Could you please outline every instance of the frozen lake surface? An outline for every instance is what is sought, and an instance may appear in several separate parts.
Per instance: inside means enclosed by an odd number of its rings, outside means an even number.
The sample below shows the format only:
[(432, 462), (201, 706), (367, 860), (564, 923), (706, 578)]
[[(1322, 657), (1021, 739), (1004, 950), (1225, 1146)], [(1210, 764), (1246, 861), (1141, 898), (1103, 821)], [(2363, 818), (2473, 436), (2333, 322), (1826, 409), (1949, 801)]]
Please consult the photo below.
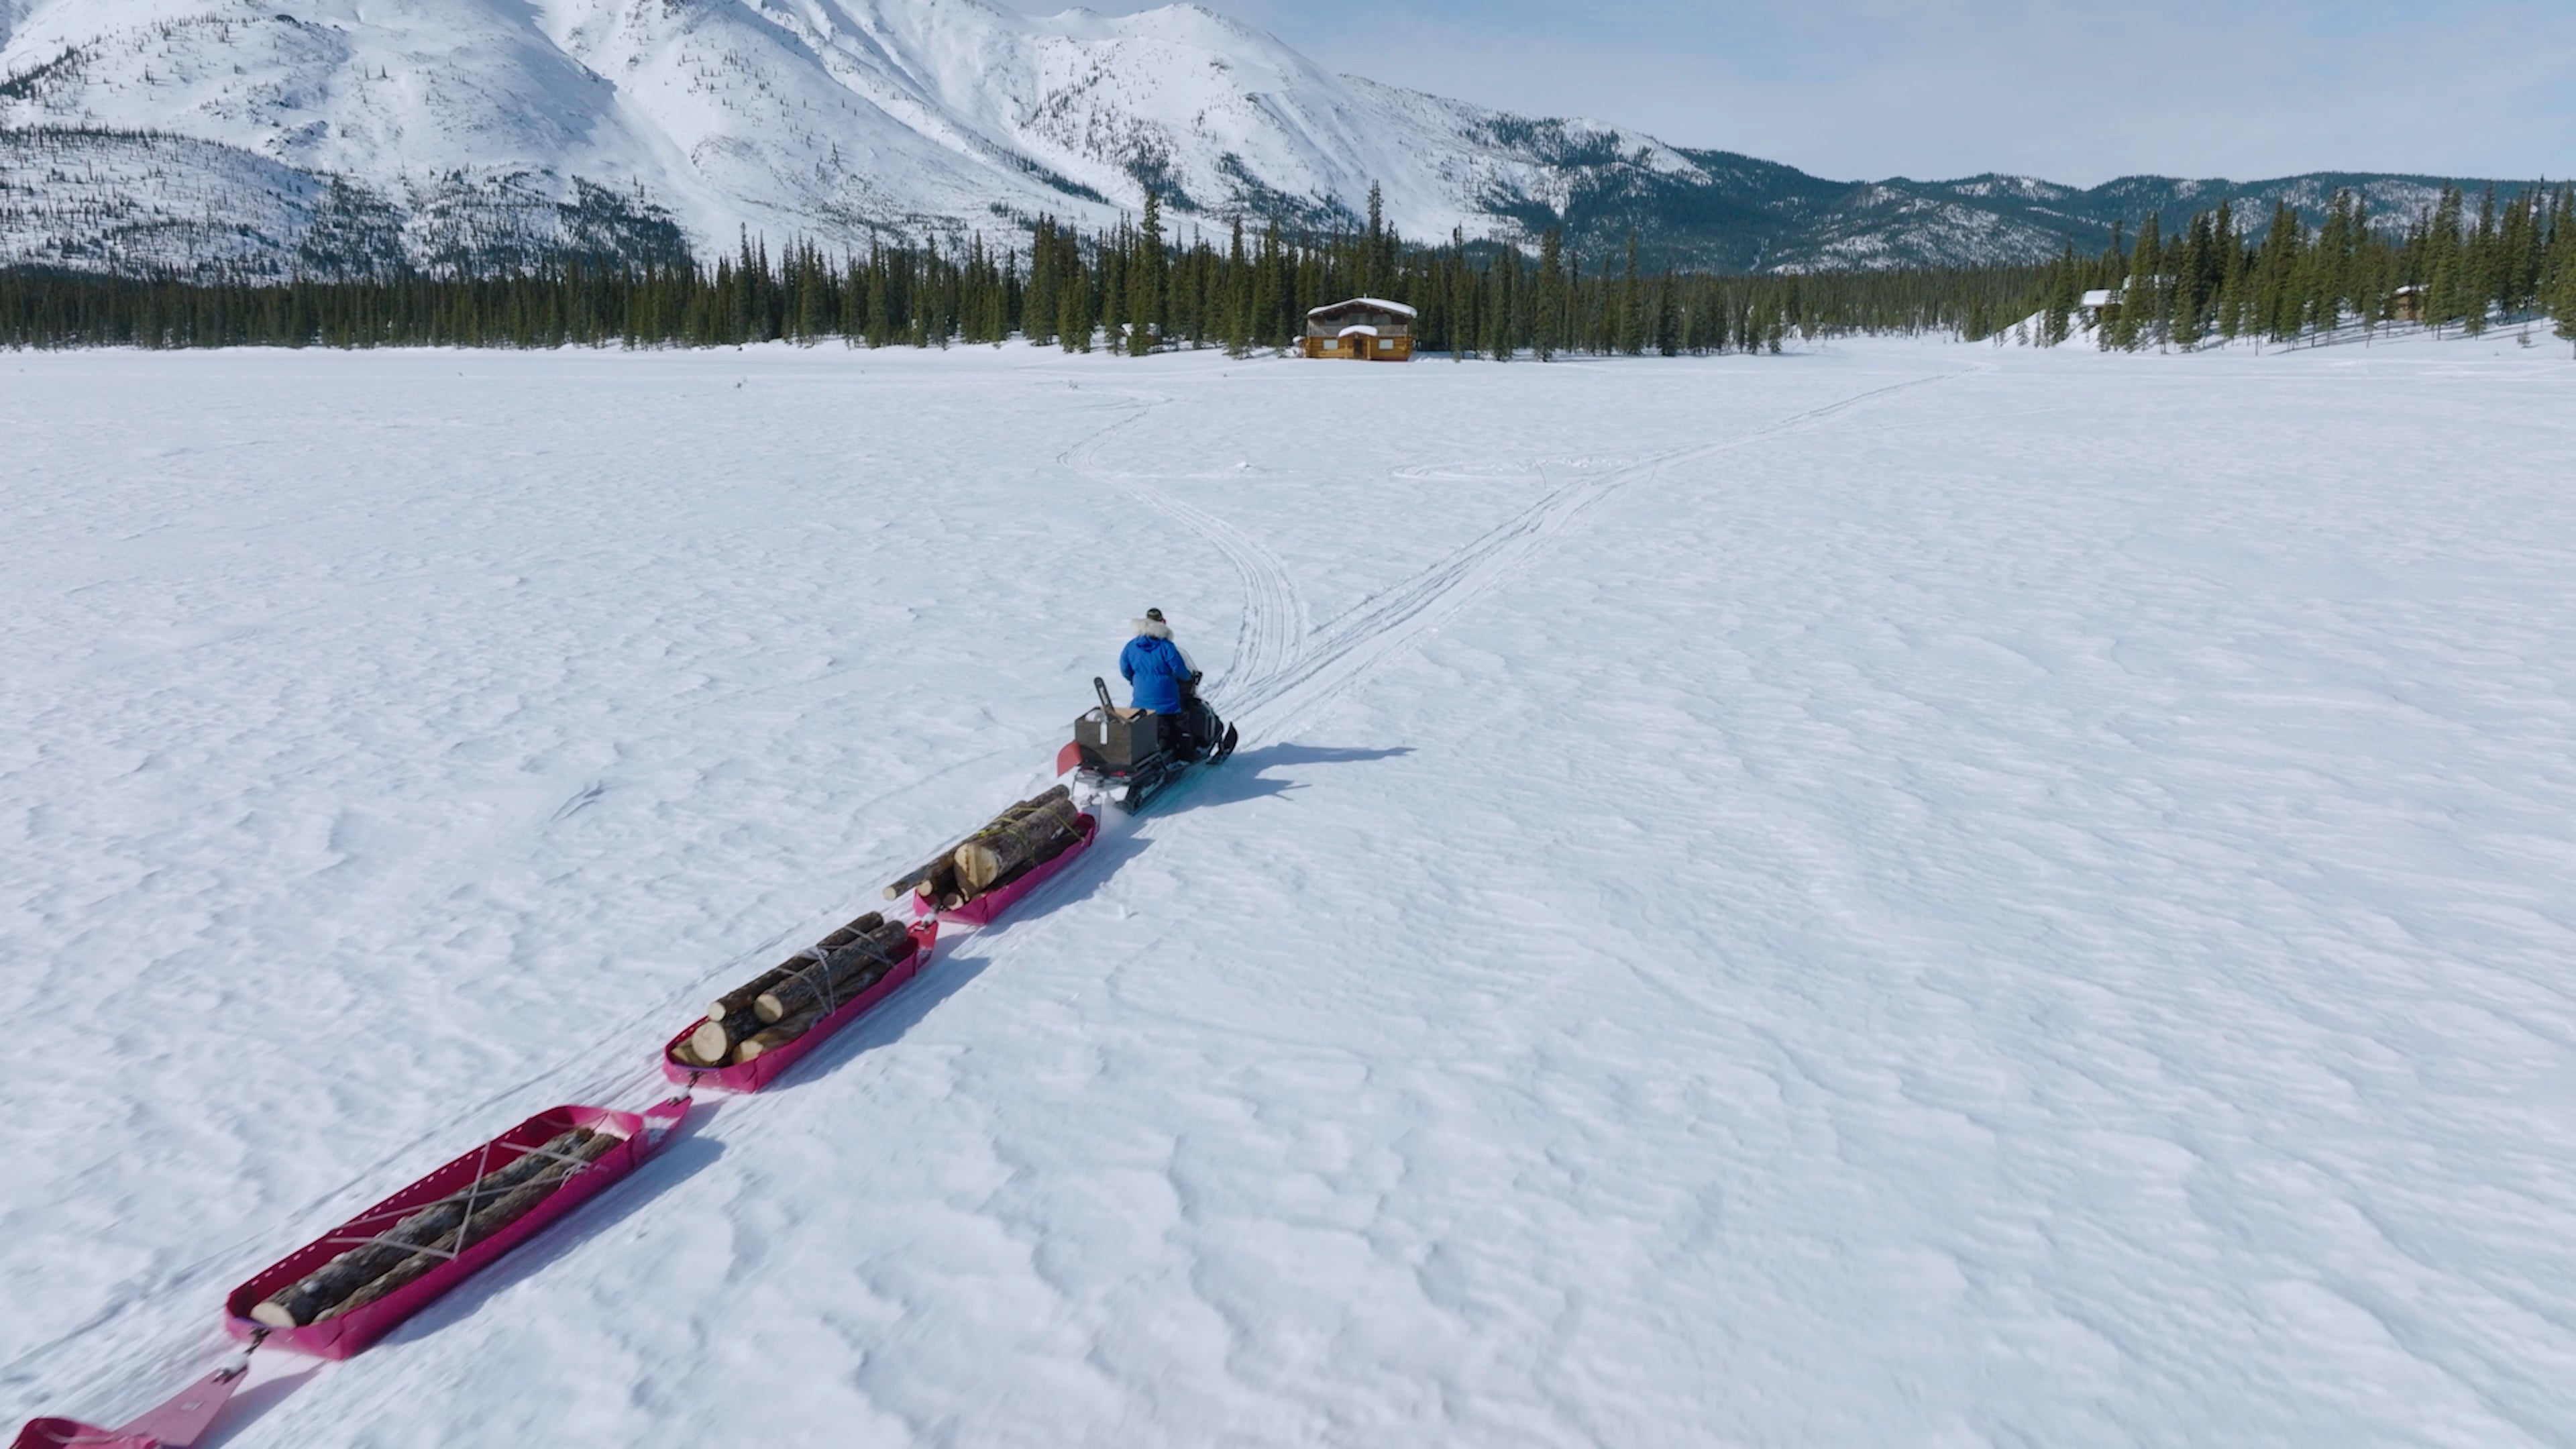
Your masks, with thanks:
[(359, 1206), (541, 1106), (652, 1101), (655, 1049), (717, 991), (866, 907), (896, 872), (1034, 787), (1144, 606), (1170, 614), (1243, 747), (756, 1099), (726, 1103), (643, 1172), (358, 1360), (256, 1389), (228, 1445), (2576, 1445), (2576, 364), (2505, 337), (2269, 356), (2122, 357), (1883, 340), (1778, 357), (1380, 368), (1034, 352), (0, 354), (0, 1016), (17, 1023), (0, 1173), (0, 1412), (116, 1419), (216, 1361), (223, 1290)]

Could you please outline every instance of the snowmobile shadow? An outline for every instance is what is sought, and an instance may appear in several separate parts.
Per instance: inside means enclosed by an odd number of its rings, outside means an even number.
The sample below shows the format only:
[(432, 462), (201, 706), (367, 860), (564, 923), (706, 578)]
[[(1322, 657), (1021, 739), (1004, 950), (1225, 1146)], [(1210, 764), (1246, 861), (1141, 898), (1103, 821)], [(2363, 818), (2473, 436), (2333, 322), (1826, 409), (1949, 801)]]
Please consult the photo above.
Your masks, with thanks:
[(1255, 799), (1278, 796), (1306, 785), (1302, 779), (1266, 777), (1264, 771), (1308, 765), (1362, 763), (1407, 756), (1414, 752), (1412, 746), (1377, 749), (1324, 747), (1282, 742), (1238, 753), (1223, 765), (1211, 770), (1176, 794), (1169, 806), (1159, 810), (1149, 807), (1149, 813), (1180, 813), (1203, 807), (1236, 804)]

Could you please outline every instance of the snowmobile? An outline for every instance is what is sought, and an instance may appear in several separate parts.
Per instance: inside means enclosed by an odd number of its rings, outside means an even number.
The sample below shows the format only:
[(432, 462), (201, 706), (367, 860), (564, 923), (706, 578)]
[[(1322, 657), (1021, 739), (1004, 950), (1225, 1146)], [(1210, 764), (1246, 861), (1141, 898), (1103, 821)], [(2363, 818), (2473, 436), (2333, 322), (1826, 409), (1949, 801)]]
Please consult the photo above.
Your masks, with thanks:
[(1184, 696), (1186, 716), (1169, 716), (1117, 708), (1103, 679), (1094, 678), (1099, 704), (1074, 721), (1074, 738), (1058, 754), (1058, 774), (1073, 773), (1077, 781), (1109, 796), (1123, 811), (1134, 814), (1195, 765), (1223, 763), (1235, 750), (1239, 734), (1191, 691)]

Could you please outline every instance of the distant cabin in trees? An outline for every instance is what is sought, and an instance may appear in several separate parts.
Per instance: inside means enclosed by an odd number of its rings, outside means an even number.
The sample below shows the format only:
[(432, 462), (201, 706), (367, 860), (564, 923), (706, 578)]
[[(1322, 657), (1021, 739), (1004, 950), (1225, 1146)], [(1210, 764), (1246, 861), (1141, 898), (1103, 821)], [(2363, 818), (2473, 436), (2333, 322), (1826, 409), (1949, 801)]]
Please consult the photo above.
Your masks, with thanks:
[(2099, 325), (2116, 317), (2122, 291), (2115, 289), (2095, 289), (2082, 292), (2079, 305), (2087, 325)]
[(1413, 358), (1416, 309), (1401, 304), (1374, 298), (1358, 298), (1310, 310), (1303, 345), (1305, 357), (1404, 362)]
[(2395, 321), (2411, 323), (2424, 322), (2425, 313), (2426, 287), (2410, 284), (2396, 289), (2391, 295), (2388, 315)]

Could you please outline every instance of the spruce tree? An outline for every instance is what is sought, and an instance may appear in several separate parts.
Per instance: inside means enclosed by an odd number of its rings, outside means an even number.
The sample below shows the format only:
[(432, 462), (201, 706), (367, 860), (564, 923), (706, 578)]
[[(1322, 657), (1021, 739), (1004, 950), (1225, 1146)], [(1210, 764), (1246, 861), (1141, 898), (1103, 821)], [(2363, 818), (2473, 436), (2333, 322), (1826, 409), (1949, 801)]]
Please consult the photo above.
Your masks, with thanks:
[(1225, 271), (1224, 303), (1226, 351), (1231, 358), (1242, 358), (1249, 355), (1254, 297), (1244, 240), (1242, 219), (1239, 214), (1233, 219)]
[(1023, 334), (1032, 345), (1045, 345), (1055, 340), (1060, 306), (1056, 227), (1051, 217), (1041, 217), (1033, 230), (1028, 277), (1023, 302)]
[(1536, 281), (1535, 320), (1532, 352), (1542, 362), (1551, 361), (1561, 346), (1560, 330), (1564, 309), (1562, 232), (1551, 227), (1542, 237), (1539, 271)]
[(2119, 311), (2113, 325), (2105, 333), (2105, 346), (2134, 351), (2145, 344), (2158, 306), (2157, 270), (2162, 261), (2157, 216), (2151, 212), (2142, 221), (2127, 269), (2127, 282), (2122, 292)]
[(1484, 318), (1482, 351), (1496, 361), (1509, 361), (1517, 348), (1513, 333), (1516, 252), (1505, 249), (1496, 263), (1487, 271), (1487, 284), (1479, 306)]
[(1255, 262), (1255, 273), (1252, 286), (1251, 333), (1254, 346), (1275, 347), (1283, 340), (1282, 315), (1285, 307), (1281, 274), (1285, 265), (1280, 225), (1275, 215), (1267, 225)]
[(2568, 191), (2562, 190), (2552, 224), (2548, 268), (2551, 302), (2550, 309), (2554, 317), (2556, 335), (2576, 345), (2576, 202)]
[(1622, 327), (1618, 342), (1619, 350), (1629, 355), (1642, 355), (1646, 348), (1652, 318), (1647, 315), (1643, 284), (1639, 269), (1638, 235), (1632, 230), (1627, 238), (1626, 263), (1621, 285), (1620, 308)]
[(1127, 351), (1130, 356), (1141, 357), (1150, 354), (1156, 342), (1164, 306), (1164, 267), (1162, 218), (1158, 192), (1147, 187), (1142, 224), (1135, 236), (1132, 252), (1127, 264)]
[(1479, 320), (1476, 274), (1466, 261), (1463, 231), (1453, 228), (1450, 275), (1449, 336), (1452, 361), (1462, 361), (1478, 352)]
[(2079, 265), (2071, 238), (2052, 270), (2041, 341), (2044, 346), (2054, 347), (2067, 341), (2072, 332), (2072, 319), (2081, 302)]
[(1382, 190), (1379, 184), (1373, 180), (1368, 193), (1365, 237), (1360, 249), (1355, 290), (1359, 295), (1378, 297), (1387, 284), (1380, 271), (1383, 245), (1386, 239)]
[(1061, 349), (1069, 353), (1092, 351), (1095, 320), (1092, 308), (1093, 283), (1078, 250), (1069, 250), (1060, 259), (1059, 304), (1055, 328)]

